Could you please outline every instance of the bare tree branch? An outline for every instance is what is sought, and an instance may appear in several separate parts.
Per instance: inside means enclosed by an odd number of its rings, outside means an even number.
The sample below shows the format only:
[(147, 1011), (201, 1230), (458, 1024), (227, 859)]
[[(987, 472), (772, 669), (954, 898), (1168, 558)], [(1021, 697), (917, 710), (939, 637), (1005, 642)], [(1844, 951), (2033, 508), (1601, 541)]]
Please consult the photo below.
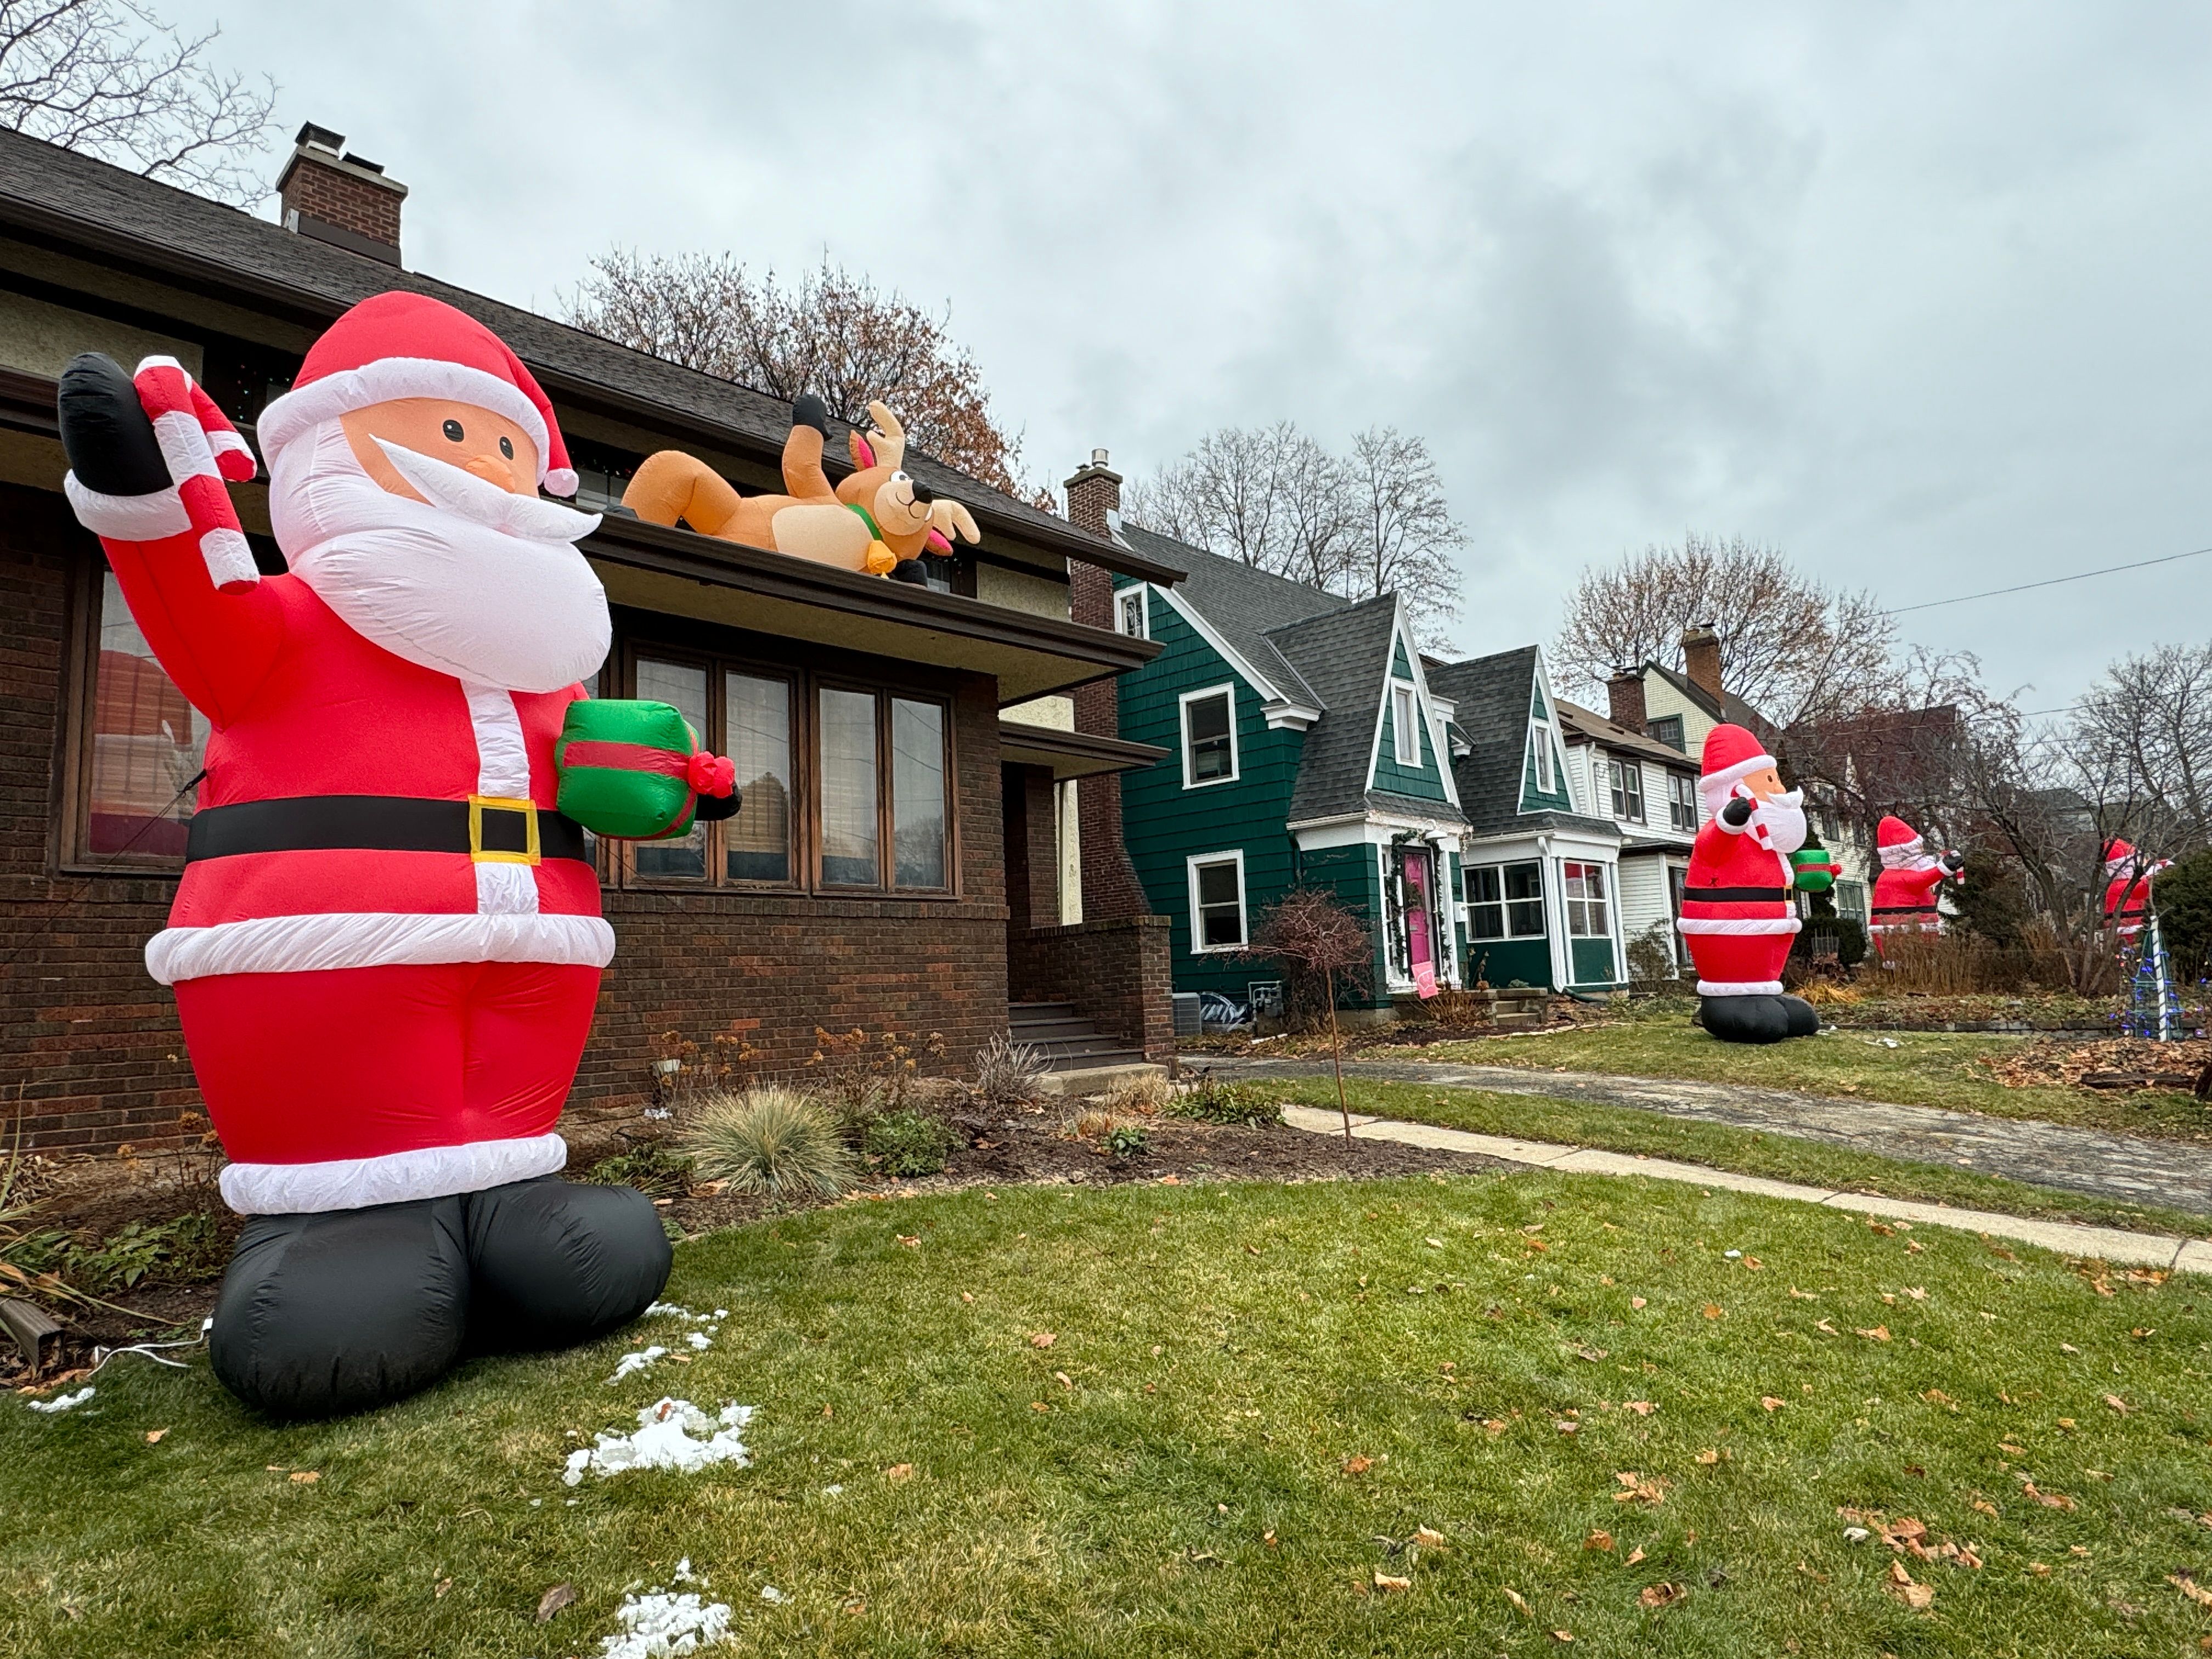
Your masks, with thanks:
[(865, 424), (867, 402), (878, 398), (896, 409), (913, 444), (950, 465), (1011, 495), (1037, 501), (1041, 492), (1019, 482), (1021, 439), (998, 423), (975, 358), (948, 335), (949, 310), (934, 314), (826, 260), (786, 288), (770, 270), (757, 278), (730, 254), (657, 256), (617, 249), (592, 261), (592, 273), (566, 303), (568, 321), (604, 337), (786, 400), (811, 392), (842, 420)]
[(243, 207), (268, 195), (270, 185), (252, 165), (270, 129), (276, 90), (274, 82), (219, 70), (209, 59), (218, 28), (188, 39), (131, 0), (0, 0), (0, 126)]

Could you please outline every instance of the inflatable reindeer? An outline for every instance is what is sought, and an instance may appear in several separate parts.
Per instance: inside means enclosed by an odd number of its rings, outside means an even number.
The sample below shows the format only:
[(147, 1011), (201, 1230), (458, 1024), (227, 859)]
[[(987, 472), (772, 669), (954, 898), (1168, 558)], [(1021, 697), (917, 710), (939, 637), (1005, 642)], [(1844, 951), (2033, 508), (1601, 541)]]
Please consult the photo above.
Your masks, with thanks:
[(868, 406), (874, 429), (851, 434), (850, 448), (858, 471), (833, 489), (823, 467), (828, 416), (823, 403), (811, 395), (795, 399), (781, 465), (785, 493), (744, 496), (703, 461), (679, 451), (659, 451), (641, 464), (624, 494), (623, 505), (644, 520), (671, 526), (681, 521), (699, 533), (853, 570), (919, 583), (923, 578), (917, 560), (924, 551), (949, 551), (954, 533), (972, 543), (981, 535), (965, 507), (939, 499), (899, 469), (904, 453), (903, 432), (895, 416), (879, 401)]

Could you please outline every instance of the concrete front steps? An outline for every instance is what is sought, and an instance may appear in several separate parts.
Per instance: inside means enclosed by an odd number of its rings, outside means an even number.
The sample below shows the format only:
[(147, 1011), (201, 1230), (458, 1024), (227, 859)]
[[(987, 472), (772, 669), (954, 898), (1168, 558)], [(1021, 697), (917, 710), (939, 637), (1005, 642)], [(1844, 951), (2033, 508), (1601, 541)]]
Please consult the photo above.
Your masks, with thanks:
[(1166, 1074), (1166, 1067), (1147, 1061), (1140, 1050), (1127, 1045), (1124, 1040), (1101, 1031), (1070, 1002), (1014, 1002), (1010, 1006), (1010, 1032), (1012, 1041), (1036, 1048), (1051, 1067), (1043, 1085), (1048, 1093), (1074, 1096), (1100, 1093), (1133, 1078)]

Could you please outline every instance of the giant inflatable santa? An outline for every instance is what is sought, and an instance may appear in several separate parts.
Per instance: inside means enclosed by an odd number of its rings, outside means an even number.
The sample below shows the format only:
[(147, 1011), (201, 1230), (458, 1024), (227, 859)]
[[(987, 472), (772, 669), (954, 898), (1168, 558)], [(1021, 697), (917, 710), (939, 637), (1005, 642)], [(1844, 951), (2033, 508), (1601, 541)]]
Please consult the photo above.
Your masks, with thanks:
[(1886, 940), (1907, 935), (1937, 934), (1944, 929), (1937, 890), (1945, 879), (1956, 879), (1965, 863), (1962, 855), (1947, 851), (1940, 859), (1928, 851), (1923, 836), (1899, 817), (1885, 814), (1877, 825), (1877, 852), (1881, 868), (1873, 887), (1869, 932), (1878, 951)]
[(146, 948), (153, 977), (173, 988), (192, 1066), (229, 1159), (221, 1190), (248, 1220), (221, 1294), (210, 1339), (214, 1370), (240, 1398), (280, 1416), (322, 1415), (380, 1403), (428, 1383), (468, 1351), (567, 1345), (605, 1333), (641, 1313), (664, 1285), (671, 1251), (650, 1202), (632, 1188), (562, 1182), (565, 1147), (553, 1127), (572, 1082), (613, 942), (580, 825), (556, 811), (556, 739), (611, 641), (605, 593), (575, 544), (599, 520), (540, 496), (575, 488), (549, 401), (516, 356), (483, 325), (431, 298), (393, 292), (354, 306), (308, 351), (293, 389), (268, 405), (257, 432), (270, 468), (270, 517), (289, 572), (260, 575), (222, 483), (254, 476), (244, 441), (173, 360), (150, 358), (131, 377), (103, 356), (78, 357), (64, 374), (58, 405), (74, 510), (95, 533), (152, 653), (213, 729), (170, 924)]
[(1678, 923), (1698, 971), (1701, 1023), (1714, 1037), (1730, 1042), (1770, 1042), (1818, 1031), (1820, 1018), (1810, 1005), (1783, 992), (1782, 970), (1800, 925), (1791, 901), (1799, 878), (1790, 856), (1805, 843), (1807, 828), (1800, 791), (1784, 791), (1776, 763), (1749, 730), (1724, 723), (1711, 729), (1702, 748), (1698, 788), (1710, 818), (1693, 842)]
[(2150, 860), (2127, 841), (2114, 838), (2104, 849), (2103, 872), (2108, 882), (2103, 902), (2103, 914), (2106, 926), (2112, 927), (2123, 942), (2132, 942), (2143, 929), (2149, 912), (2152, 880), (2158, 872), (2172, 866), (2170, 860)]

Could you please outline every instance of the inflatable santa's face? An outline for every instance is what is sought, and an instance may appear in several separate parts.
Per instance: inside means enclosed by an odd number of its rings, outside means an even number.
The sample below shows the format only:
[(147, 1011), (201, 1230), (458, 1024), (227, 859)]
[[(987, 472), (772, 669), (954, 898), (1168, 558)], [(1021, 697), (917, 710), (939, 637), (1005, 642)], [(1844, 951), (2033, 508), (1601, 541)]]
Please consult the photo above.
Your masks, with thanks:
[(532, 434), (507, 416), (473, 404), (433, 398), (408, 398), (379, 403), (341, 416), (349, 443), (363, 470), (388, 492), (420, 500), (427, 499), (402, 477), (383, 450), (387, 443), (461, 470), (512, 495), (536, 495), (538, 473), (538, 447)]

